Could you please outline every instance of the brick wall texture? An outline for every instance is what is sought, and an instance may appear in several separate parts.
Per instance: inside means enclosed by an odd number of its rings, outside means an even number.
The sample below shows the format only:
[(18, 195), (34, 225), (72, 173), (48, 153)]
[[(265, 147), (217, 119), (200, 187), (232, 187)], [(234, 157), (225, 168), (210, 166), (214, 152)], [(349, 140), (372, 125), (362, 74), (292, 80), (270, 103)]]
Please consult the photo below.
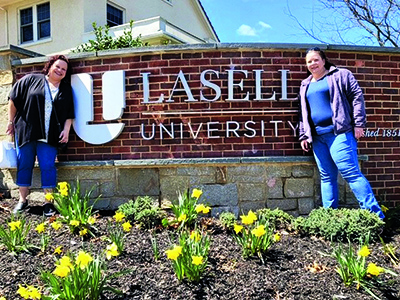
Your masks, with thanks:
[[(106, 71), (125, 70), (126, 98), (126, 107), (120, 121), (126, 124), (121, 134), (115, 140), (103, 145), (92, 145), (81, 140), (72, 130), (69, 148), (66, 154), (59, 156), (62, 161), (154, 159), (271, 156), (298, 156), (311, 155), (303, 153), (293, 129), (298, 123), (298, 103), (296, 98), (301, 80), (306, 77), (304, 50), (290, 49), (271, 49), (234, 48), (221, 50), (211, 49), (165, 51), (89, 57), (72, 58), (73, 73), (89, 73), (94, 79), (94, 123), (104, 123), (102, 116), (102, 76)], [(378, 195), (388, 202), (400, 201), (400, 93), (400, 53), (369, 52), (361, 50), (354, 51), (326, 50), (328, 58), (339, 67), (345, 67), (353, 72), (364, 92), (367, 112), (367, 136), (359, 140), (359, 154), (368, 156), (368, 160), (363, 163), (363, 171)], [(219, 75), (208, 73), (205, 78), (221, 88), (221, 96), (215, 101), (200, 101), (200, 92), (208, 99), (215, 98), (215, 90), (202, 85), (200, 77), (204, 70), (218, 71)], [(165, 99), (163, 103), (153, 104), (143, 104), (143, 81), (141, 75), (144, 71), (149, 73), (150, 101), (156, 101), (163, 92)], [(249, 94), (249, 101), (228, 101), (228, 70), (248, 70), (247, 78), (241, 71), (234, 74), (234, 98), (241, 99)], [(275, 91), (277, 100), (255, 101), (256, 87), (254, 70), (263, 70), (261, 77), (262, 98), (270, 98)], [(41, 71), (43, 64), (24, 65), (15, 67), (17, 79), (27, 73)], [(289, 70), (287, 77), (287, 100), (282, 100), (281, 69)], [(195, 102), (187, 102), (188, 96), (182, 88), (184, 82), (177, 78), (182, 70)], [(141, 133), (141, 125), (144, 129), (144, 135), (150, 137), (154, 125), (154, 139), (144, 139)], [(243, 80), (243, 89), (237, 85)], [(171, 102), (166, 102), (172, 94)]]

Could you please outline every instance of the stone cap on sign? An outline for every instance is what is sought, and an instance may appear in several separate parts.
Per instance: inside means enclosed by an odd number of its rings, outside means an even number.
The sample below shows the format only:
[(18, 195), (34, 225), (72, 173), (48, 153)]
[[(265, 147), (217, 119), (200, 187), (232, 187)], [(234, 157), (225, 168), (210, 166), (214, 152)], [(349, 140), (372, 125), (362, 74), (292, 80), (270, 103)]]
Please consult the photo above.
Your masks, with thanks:
[[(205, 158), (171, 159), (149, 159), (127, 160), (115, 160), (93, 161), (80, 161), (58, 162), (57, 166), (70, 167), (113, 167), (113, 166), (120, 167), (154, 167), (190, 165), (202, 165), (225, 164), (242, 164), (265, 163), (269, 162), (272, 163), (284, 163), (307, 162), (314, 162), (314, 158), (311, 156), (292, 156), (288, 157), (282, 156), (273, 156), (269, 157), (250, 157), (228, 158)], [(368, 161), (368, 156), (364, 155), (359, 155), (358, 157), (359, 161)]]
[[(118, 56), (125, 56), (135, 54), (158, 53), (164, 53), (180, 51), (191, 51), (214, 50), (264, 50), (275, 50), (279, 49), (288, 50), (305, 50), (312, 47), (318, 47), (324, 50), (332, 50), (356, 52), (381, 53), (381, 52), (388, 53), (400, 53), (400, 48), (394, 47), (366, 46), (344, 45), (322, 44), (288, 43), (207, 43), (205, 44), (192, 44), (170, 45), (160, 45), (132, 48), (128, 48), (113, 50), (107, 50), (95, 52), (75, 53), (65, 54), (70, 60), (87, 58), (87, 59), (99, 57)], [(30, 58), (13, 60), (11, 65), (16, 66), (27, 65), (46, 62), (48, 58), (45, 56)], [(40, 54), (11, 45), (8, 47), (18, 48), (22, 51), (31, 52), (31, 56), (39, 56)]]

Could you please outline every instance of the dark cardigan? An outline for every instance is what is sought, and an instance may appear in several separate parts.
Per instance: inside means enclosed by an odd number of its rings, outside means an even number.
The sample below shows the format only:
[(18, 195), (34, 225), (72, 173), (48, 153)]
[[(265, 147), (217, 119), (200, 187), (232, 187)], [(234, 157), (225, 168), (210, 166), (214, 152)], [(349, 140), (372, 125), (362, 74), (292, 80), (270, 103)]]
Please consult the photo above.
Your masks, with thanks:
[[(44, 126), (44, 118), (45, 96), (44, 90), (45, 86), (45, 75), (41, 74), (29, 74), (20, 79), (13, 87), (10, 93), (9, 98), (13, 101), (17, 111), (15, 118), (15, 130), (18, 142), (18, 146), (20, 147), (29, 142), (46, 138)], [(67, 119), (75, 119), (71, 85), (67, 82), (61, 81), (58, 93), (54, 100), (53, 104), (62, 128)], [(50, 121), (50, 125), (48, 139), (48, 144), (56, 147), (59, 140), (59, 131), (54, 112), (52, 110)]]

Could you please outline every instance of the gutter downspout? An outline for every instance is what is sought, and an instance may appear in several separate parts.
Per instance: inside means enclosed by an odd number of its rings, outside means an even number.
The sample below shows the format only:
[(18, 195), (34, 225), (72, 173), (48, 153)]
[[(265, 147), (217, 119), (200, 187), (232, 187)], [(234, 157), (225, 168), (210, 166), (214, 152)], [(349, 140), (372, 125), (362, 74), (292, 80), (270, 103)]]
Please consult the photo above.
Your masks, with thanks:
[(10, 44), (9, 43), (9, 31), (8, 16), (8, 10), (7, 10), (2, 7), (0, 7), (0, 11), (1, 10), (5, 12), (5, 17), (6, 21), (5, 19), (6, 27), (6, 45)]

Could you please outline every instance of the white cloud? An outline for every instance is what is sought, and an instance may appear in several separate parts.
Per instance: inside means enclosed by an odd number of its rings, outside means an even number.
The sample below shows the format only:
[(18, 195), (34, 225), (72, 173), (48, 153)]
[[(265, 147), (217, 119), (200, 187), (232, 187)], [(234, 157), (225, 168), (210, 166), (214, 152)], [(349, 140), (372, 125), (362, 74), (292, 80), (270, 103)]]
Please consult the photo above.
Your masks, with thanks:
[(236, 31), (238, 35), (243, 36), (257, 36), (256, 29), (248, 25), (244, 24), (242, 24)]
[(257, 23), (263, 28), (267, 29), (271, 29), (272, 27), (268, 24), (264, 22), (260, 21)]

